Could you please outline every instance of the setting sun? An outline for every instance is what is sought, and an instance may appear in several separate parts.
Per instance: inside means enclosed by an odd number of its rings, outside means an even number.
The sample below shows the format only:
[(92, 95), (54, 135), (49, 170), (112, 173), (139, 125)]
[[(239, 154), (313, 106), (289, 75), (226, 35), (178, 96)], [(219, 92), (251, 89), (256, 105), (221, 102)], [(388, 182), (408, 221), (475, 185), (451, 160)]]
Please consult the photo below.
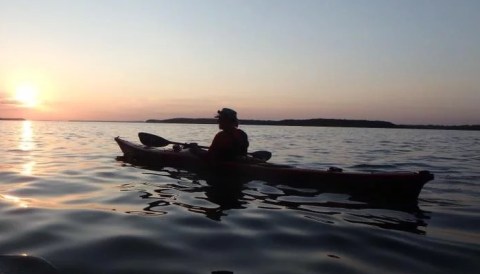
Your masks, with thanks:
[(23, 106), (28, 107), (35, 107), (38, 103), (38, 91), (34, 86), (30, 85), (20, 85), (22, 86), (18, 86), (15, 90), (15, 100), (22, 104)]

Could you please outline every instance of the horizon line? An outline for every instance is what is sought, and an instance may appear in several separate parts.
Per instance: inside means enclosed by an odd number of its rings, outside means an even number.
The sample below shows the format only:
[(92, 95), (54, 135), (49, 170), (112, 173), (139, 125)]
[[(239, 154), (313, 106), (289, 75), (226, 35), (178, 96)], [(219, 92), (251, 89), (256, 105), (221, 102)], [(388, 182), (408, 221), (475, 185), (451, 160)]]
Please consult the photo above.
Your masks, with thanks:
[[(0, 121), (35, 121), (58, 122), (93, 122), (132, 123), (168, 123), (173, 120), (194, 120), (215, 121), (215, 118), (191, 118), (181, 117), (161, 119), (132, 120), (114, 120), (92, 119), (37, 119), (17, 118), (19, 117), (12, 118), (4, 117), (0, 117)], [(317, 120), (344, 121), (378, 122), (389, 123), (394, 126), (423, 127), (430, 127), (434, 126), (437, 127), (480, 127), (480, 124), (458, 124), (454, 125), (448, 124), (433, 124), (429, 123), (425, 124), (397, 124), (389, 121), (379, 120), (356, 119), (334, 118), (314, 118), (298, 119), (290, 118), (288, 119), (280, 119), (276, 120), (270, 119), (239, 119), (240, 122), (244, 121), (253, 122), (278, 122), (293, 121), (297, 122)], [(186, 122), (177, 122), (181, 124)], [(196, 123), (190, 122), (191, 125)], [(174, 121), (169, 123), (175, 123)]]

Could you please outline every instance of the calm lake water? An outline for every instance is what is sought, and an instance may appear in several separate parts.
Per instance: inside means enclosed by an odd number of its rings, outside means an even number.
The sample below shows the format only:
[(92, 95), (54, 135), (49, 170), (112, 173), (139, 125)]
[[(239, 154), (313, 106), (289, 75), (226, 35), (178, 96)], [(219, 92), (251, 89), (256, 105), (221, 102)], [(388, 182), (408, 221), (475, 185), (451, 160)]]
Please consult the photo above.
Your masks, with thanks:
[(405, 208), (355, 201), (345, 194), (318, 193), (314, 190), (272, 185), (261, 181), (250, 181), (234, 193), (218, 193), (204, 181), (195, 179), (195, 175), (170, 169), (159, 171), (145, 170), (116, 160), (122, 153), (112, 138), (118, 136), (137, 142), (137, 132), (142, 131), (154, 133), (170, 140), (208, 145), (217, 130), (216, 125), (186, 125), (164, 124), (0, 121), (0, 254), (26, 254), (45, 258), (65, 273), (73, 274), (168, 273), (210, 273), (223, 270), (236, 273), (478, 273), (480, 267), (480, 132), (429, 130), (243, 126), (250, 136), (251, 150), (268, 150), (274, 152), (271, 162), (323, 169), (336, 165), (348, 171), (405, 171), (430, 170), (437, 177), (423, 187), (417, 206)]

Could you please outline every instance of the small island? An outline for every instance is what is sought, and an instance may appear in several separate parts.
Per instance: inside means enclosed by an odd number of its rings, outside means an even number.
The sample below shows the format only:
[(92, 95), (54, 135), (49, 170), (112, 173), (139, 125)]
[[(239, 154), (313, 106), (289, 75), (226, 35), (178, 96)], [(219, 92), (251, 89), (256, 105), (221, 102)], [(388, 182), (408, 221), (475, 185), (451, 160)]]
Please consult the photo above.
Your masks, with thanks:
[(27, 119), (21, 118), (4, 118), (0, 117), (0, 120), (11, 121), (24, 121)]
[[(480, 130), (480, 125), (454, 125), (456, 126), (448, 125), (398, 125), (391, 122), (385, 121), (360, 120), (344, 119), (328, 119), (319, 118), (315, 119), (297, 119), (275, 120), (240, 120), (240, 123), (244, 125), (261, 125), (284, 126), (322, 127), (346, 127), (369, 128), (388, 128), (411, 129), (432, 129), (455, 130)], [(218, 120), (211, 118), (173, 118), (171, 119), (162, 119), (164, 120), (152, 119), (146, 120), (146, 123), (165, 123), (188, 124), (216, 124)]]

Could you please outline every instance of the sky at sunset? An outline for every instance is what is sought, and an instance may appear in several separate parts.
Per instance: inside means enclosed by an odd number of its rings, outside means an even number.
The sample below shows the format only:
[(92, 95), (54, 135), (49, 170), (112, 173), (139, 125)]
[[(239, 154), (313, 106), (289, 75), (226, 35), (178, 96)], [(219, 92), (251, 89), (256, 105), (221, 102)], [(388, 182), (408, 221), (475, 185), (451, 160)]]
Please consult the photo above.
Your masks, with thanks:
[(21, 117), (34, 120), (139, 120), (181, 117), (212, 117), (219, 108), (228, 107), (236, 109), (241, 119), (329, 118), (383, 120), (401, 124), (480, 124), (480, 1), (455, 0), (356, 0), (334, 1), (312, 0), (286, 1), (282, 0), (208, 1), (185, 0), (165, 1), (156, 0), (130, 1), (115, 0), (51, 1), (0, 0), (0, 118)]

